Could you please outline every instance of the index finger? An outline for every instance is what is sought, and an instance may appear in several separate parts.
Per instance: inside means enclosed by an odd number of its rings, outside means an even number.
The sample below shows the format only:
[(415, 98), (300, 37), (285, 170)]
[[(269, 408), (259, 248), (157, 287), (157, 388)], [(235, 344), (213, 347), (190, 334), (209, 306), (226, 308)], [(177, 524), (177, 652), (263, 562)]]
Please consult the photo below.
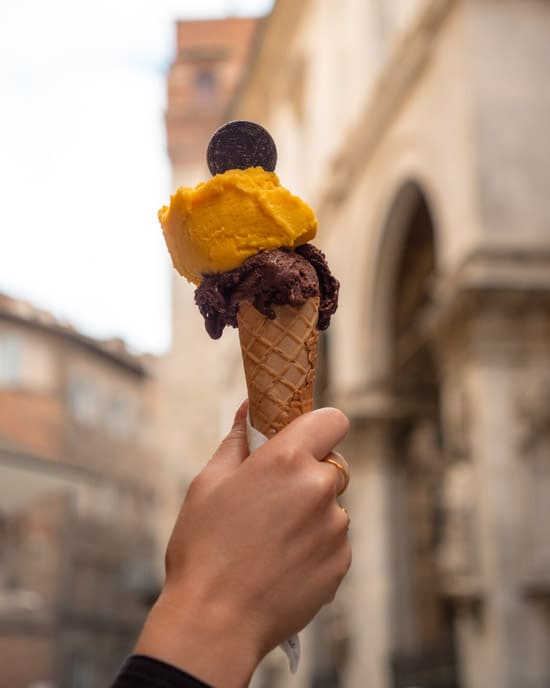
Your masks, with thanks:
[(295, 450), (302, 450), (312, 454), (317, 460), (321, 460), (329, 454), (339, 442), (343, 440), (349, 429), (349, 419), (337, 408), (326, 407), (300, 416), (274, 436), (269, 443), (273, 446), (291, 443)]

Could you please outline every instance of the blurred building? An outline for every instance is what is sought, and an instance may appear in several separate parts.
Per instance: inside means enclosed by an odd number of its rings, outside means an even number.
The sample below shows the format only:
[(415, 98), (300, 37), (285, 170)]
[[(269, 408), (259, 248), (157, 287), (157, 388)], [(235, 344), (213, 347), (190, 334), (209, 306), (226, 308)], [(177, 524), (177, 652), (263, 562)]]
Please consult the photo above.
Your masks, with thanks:
[[(165, 532), (171, 527), (189, 481), (211, 455), (222, 435), (229, 429), (234, 412), (246, 395), (236, 332), (229, 332), (219, 341), (214, 342), (207, 336), (202, 319), (194, 302), (194, 287), (174, 272), (172, 287), (173, 338), (170, 353), (159, 362), (159, 375), (161, 390), (159, 397), (159, 428), (168, 473), (173, 476), (174, 491), (165, 494), (163, 513)], [(173, 187), (198, 183), (209, 175), (206, 165), (205, 152), (211, 134), (221, 122), (245, 72), (260, 21), (248, 18), (177, 22), (176, 56), (168, 74), (167, 141), (172, 167)]]
[(89, 338), (26, 303), (0, 295), (0, 686), (7, 688), (105, 688), (134, 644), (147, 608), (158, 589), (154, 524), (159, 478), (148, 435), (152, 410), (148, 361), (129, 354), (121, 341), (100, 342)]
[[(169, 126), (178, 88), (174, 73), (195, 75), (196, 90), (186, 92), (187, 105), (204, 125), (197, 149), (180, 157), (173, 148), (174, 129), (168, 128), (175, 183), (195, 184), (210, 132), (225, 119), (257, 120), (272, 132), (279, 150), (278, 173), (283, 183), (316, 208), (321, 226), (317, 240), (342, 284), (340, 308), (323, 342), (323, 401), (339, 405), (352, 417), (352, 429), (344, 449), (354, 472), (345, 501), (351, 515), (354, 563), (335, 605), (326, 609), (303, 635), (304, 655), (300, 672), (291, 679), (276, 659), (269, 660), (255, 682), (263, 688), (391, 688), (542, 688), (550, 685), (550, 307), (550, 150), (549, 123), (550, 4), (543, 0), (278, 0), (255, 41), (238, 88), (216, 123), (199, 115), (203, 96), (201, 66), (191, 59), (194, 43), (210, 24), (180, 24), (179, 56), (170, 75)], [(174, 282), (175, 341), (169, 365), (179, 420), (196, 425), (197, 448), (206, 451), (242, 377), (236, 340), (229, 332), (218, 342), (209, 342), (192, 301), (192, 290), (179, 279)], [(216, 34), (212, 54), (231, 41), (229, 29)]]

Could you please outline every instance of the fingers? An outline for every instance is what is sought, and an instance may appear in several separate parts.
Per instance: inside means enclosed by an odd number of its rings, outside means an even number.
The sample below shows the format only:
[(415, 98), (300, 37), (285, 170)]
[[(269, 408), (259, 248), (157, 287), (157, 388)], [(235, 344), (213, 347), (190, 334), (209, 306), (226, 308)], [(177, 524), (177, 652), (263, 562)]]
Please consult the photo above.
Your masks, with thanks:
[(346, 539), (345, 543), (339, 551), (337, 557), (335, 557), (331, 563), (333, 570), (333, 585), (327, 597), (326, 602), (329, 603), (333, 601), (336, 595), (336, 593), (343, 579), (346, 575), (350, 568), (352, 563), (352, 551), (348, 540)]
[(347, 533), (349, 530), (350, 525), (351, 521), (348, 510), (344, 507), (340, 507), (341, 512), (345, 519), (345, 532)]
[(244, 399), (241, 403), (235, 414), (235, 421), (242, 418), (243, 416), (246, 420), (246, 415), (248, 411), (249, 404), (248, 399)]
[(330, 534), (321, 545), (320, 560), (312, 575), (318, 574), (324, 580), (325, 591), (323, 604), (330, 603), (334, 598), (340, 584), (350, 568), (352, 560), (352, 551), (348, 536), (349, 524), (349, 518), (346, 511), (334, 503), (334, 507), (329, 516), (325, 527)]
[(278, 433), (271, 441), (273, 448), (284, 453), (291, 448), (293, 453), (305, 452), (314, 456), (317, 460), (321, 460), (329, 454), (337, 444), (343, 440), (349, 429), (349, 422), (346, 416), (336, 408), (324, 408), (300, 416), (289, 425)]
[(335, 492), (336, 496), (339, 496), (345, 492), (350, 482), (350, 478), (349, 465), (342, 455), (338, 452), (332, 451), (329, 455), (322, 459), (320, 463), (325, 463), (329, 466), (333, 466), (335, 470)]
[(248, 399), (242, 402), (235, 415), (233, 425), (231, 429), (220, 445), (210, 461), (210, 466), (215, 465), (219, 466), (223, 465), (228, 467), (240, 465), (248, 456), (248, 445), (246, 429), (246, 418), (248, 410)]
[(341, 536), (347, 537), (350, 523), (350, 519), (348, 511), (340, 505), (336, 500), (332, 503), (325, 513), (324, 523), (324, 527), (331, 533), (332, 537), (341, 538)]
[(264, 474), (268, 463), (277, 471), (282, 470), (284, 475), (292, 475), (291, 489), (303, 490), (305, 484), (311, 481), (313, 494), (312, 499), (331, 501), (336, 496), (343, 493), (349, 481), (349, 467), (345, 459), (338, 453), (331, 451), (345, 436), (349, 428), (349, 422), (345, 415), (335, 408), (326, 408), (302, 415), (254, 452), (254, 459), (248, 467), (252, 470), (261, 467)]

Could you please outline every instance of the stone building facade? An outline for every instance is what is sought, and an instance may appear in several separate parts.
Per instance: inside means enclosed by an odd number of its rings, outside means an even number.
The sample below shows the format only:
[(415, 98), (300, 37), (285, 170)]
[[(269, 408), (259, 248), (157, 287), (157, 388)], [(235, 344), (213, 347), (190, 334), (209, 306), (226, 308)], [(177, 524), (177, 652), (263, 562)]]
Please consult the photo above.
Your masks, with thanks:
[[(344, 501), (351, 514), (354, 563), (335, 604), (325, 610), (304, 635), (303, 668), (291, 679), (273, 658), (255, 678), (263, 688), (406, 688), (543, 688), (550, 685), (550, 540), (548, 526), (550, 491), (550, 196), (547, 192), (550, 164), (550, 89), (550, 5), (543, 0), (278, 0), (264, 23), (237, 93), (219, 121), (240, 118), (256, 120), (271, 130), (279, 149), (278, 173), (283, 183), (315, 207), (321, 225), (317, 241), (342, 284), (340, 307), (323, 342), (322, 402), (338, 405), (349, 414), (353, 425), (344, 450), (354, 473)], [(198, 334), (193, 367), (202, 355), (214, 357), (208, 400), (196, 410), (214, 420), (225, 416), (213, 407), (232, 398), (240, 371), (235, 342), (230, 338), (211, 349)], [(176, 293), (173, 313), (189, 336), (203, 328), (199, 319)], [(187, 350), (178, 339), (174, 351), (183, 363)]]
[(299, 4), (279, 0), (269, 21), (262, 46), (231, 116), (264, 121), (280, 144), (280, 177), (309, 199), (320, 215), (320, 241), (342, 282), (341, 306), (329, 333), (329, 398), (349, 412), (354, 424), (347, 448), (355, 476), (347, 500), (352, 517), (355, 560), (342, 602), (348, 606), (349, 650), (334, 686), (462, 686), (466, 688), (541, 688), (550, 682), (550, 629), (547, 558), (550, 544), (544, 525), (550, 484), (547, 470), (550, 448), (545, 405), (550, 369), (550, 206), (547, 193), (550, 140), (544, 132), (550, 113), (546, 76), (550, 62), (550, 6), (537, 0), (419, 0), (412, 2), (313, 1)]
[(0, 685), (12, 688), (103, 688), (108, 685), (135, 641), (146, 611), (159, 587), (155, 524), (160, 479), (157, 456), (152, 450), (152, 406), (150, 361), (129, 354), (121, 341), (102, 342), (83, 336), (69, 326), (26, 303), (0, 295), (0, 658)]

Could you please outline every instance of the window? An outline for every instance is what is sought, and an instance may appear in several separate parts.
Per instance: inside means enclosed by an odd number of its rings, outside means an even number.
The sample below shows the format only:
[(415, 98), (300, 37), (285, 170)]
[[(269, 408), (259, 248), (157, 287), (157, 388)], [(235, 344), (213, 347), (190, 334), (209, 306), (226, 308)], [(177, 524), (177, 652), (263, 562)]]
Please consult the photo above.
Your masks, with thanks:
[(11, 387), (21, 384), (22, 378), (22, 364), (23, 342), (21, 337), (15, 334), (8, 333), (0, 336), (0, 385)]
[(215, 95), (216, 89), (216, 78), (212, 69), (200, 69), (195, 76), (195, 84), (199, 100), (206, 101), (211, 101)]
[(90, 380), (80, 376), (73, 376), (70, 382), (69, 397), (71, 410), (75, 418), (81, 422), (90, 425), (96, 425), (99, 419), (100, 401), (97, 391)]
[(133, 409), (131, 403), (119, 396), (116, 396), (111, 398), (105, 411), (105, 424), (111, 434), (120, 439), (128, 437), (132, 431), (133, 413)]

